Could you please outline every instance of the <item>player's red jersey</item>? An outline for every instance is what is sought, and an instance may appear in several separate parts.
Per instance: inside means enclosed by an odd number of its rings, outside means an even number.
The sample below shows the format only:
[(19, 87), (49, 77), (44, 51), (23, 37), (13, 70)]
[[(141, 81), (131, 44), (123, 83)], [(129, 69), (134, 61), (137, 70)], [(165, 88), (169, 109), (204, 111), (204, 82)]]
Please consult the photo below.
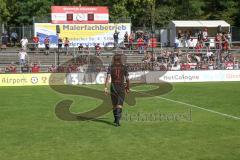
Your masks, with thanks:
[(118, 84), (124, 84), (124, 78), (128, 77), (129, 73), (128, 75), (127, 67), (124, 65), (111, 65), (108, 69), (108, 74), (112, 75), (111, 76), (111, 83)]

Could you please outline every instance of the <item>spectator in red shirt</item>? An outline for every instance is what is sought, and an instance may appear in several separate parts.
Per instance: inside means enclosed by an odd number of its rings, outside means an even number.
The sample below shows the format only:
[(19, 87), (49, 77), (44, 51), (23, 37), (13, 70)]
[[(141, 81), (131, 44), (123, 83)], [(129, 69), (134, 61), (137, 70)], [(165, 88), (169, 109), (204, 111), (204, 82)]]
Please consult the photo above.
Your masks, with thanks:
[(33, 37), (34, 48), (37, 49), (38, 49), (39, 39), (39, 35)]
[(144, 41), (142, 37), (142, 35), (139, 39), (138, 37), (137, 43), (139, 51), (139, 54), (143, 54), (144, 52)]
[(40, 66), (36, 63), (34, 63), (32, 67), (31, 65), (31, 72), (34, 73), (39, 73), (40, 71)]

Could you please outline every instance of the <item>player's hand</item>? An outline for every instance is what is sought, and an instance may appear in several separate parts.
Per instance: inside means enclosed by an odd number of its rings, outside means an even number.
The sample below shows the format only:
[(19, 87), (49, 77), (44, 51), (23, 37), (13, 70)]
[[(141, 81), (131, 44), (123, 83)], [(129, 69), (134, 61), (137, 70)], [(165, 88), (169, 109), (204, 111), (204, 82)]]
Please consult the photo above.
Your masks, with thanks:
[(109, 95), (109, 92), (107, 88), (106, 89), (105, 87), (104, 92), (106, 96)]
[(130, 89), (126, 87), (125, 90), (127, 94), (130, 92)]

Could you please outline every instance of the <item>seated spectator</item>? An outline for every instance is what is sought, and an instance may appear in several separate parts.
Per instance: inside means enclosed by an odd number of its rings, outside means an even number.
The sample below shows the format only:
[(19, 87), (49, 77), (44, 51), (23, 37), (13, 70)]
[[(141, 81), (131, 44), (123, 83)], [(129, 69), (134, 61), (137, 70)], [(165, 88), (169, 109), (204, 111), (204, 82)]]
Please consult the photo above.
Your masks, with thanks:
[(24, 64), (26, 65), (21, 66), (21, 72), (24, 73), (28, 73), (29, 72), (29, 68), (28, 64)]
[(5, 73), (16, 73), (17, 71), (17, 69), (13, 61), (12, 63), (6, 66), (5, 69)]
[(31, 72), (34, 73), (39, 73), (40, 71), (40, 65), (36, 63), (35, 62), (32, 66), (31, 64)]
[(57, 67), (53, 64), (48, 68), (48, 72), (54, 73), (57, 72)]

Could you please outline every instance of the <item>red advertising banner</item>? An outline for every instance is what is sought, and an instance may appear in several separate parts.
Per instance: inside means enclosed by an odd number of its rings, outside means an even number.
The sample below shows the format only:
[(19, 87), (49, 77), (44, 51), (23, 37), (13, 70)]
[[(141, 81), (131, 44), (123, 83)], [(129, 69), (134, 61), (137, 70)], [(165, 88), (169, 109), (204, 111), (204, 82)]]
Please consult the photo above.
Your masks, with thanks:
[(51, 9), (51, 13), (52, 23), (57, 24), (107, 24), (109, 21), (109, 14), (108, 7), (90, 6), (52, 6)]

